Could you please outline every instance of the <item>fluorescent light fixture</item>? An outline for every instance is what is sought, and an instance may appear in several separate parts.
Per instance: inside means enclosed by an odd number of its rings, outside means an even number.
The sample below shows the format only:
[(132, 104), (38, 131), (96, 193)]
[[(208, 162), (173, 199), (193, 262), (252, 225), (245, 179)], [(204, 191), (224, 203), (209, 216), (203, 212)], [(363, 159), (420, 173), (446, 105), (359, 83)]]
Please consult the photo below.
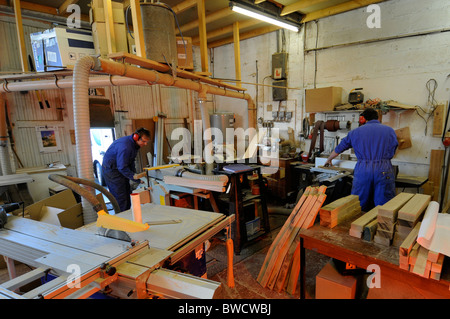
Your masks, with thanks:
[(297, 32), (299, 31), (299, 27), (295, 26), (268, 16), (261, 13), (258, 13), (252, 10), (251, 10), (244, 8), (238, 4), (233, 2), (230, 2), (230, 6), (232, 10), (238, 13), (243, 14), (256, 19), (284, 28), (285, 28), (292, 31)]

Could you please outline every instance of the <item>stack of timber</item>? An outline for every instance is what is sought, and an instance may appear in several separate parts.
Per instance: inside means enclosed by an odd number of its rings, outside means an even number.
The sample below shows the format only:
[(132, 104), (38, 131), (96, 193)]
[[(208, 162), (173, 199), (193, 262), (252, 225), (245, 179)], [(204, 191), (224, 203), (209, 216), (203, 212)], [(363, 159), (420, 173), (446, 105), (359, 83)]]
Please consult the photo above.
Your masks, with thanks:
[(399, 247), (414, 228), (418, 222), (422, 220), (425, 211), (427, 207), (431, 200), (431, 196), (424, 194), (415, 194), (404, 206), (399, 209), (398, 214), (396, 229), (394, 236), (393, 243), (394, 246)]
[(377, 206), (371, 210), (360, 217), (351, 223), (351, 226), (349, 231), (349, 235), (357, 238), (361, 238), (366, 241), (372, 241), (374, 237), (376, 230), (377, 226), (377, 222), (378, 208), (381, 206)]
[(374, 239), (375, 242), (389, 247), (394, 236), (395, 226), (397, 222), (398, 211), (414, 196), (414, 194), (406, 193), (402, 192), (383, 205), (378, 208), (377, 223), (377, 230)]
[(277, 235), (269, 249), (266, 256), (257, 279), (261, 286), (273, 290), (280, 291), (284, 290), (291, 294), (295, 293), (296, 287), (300, 272), (300, 237), (299, 235), (300, 229), (306, 229), (312, 227), (319, 211), (323, 204), (326, 198), (326, 186), (318, 187), (307, 187), (288, 218)]
[(202, 189), (219, 192), (225, 192), (225, 187), (229, 180), (207, 180), (190, 178), (186, 177), (168, 176), (164, 176), (164, 182), (167, 184), (176, 185), (180, 186), (193, 188), (198, 189)]
[(359, 199), (358, 195), (349, 195), (339, 199), (321, 208), (319, 213), (320, 217), (320, 225), (326, 227), (333, 228), (337, 225), (345, 220), (355, 216), (361, 212), (361, 208)]
[(418, 222), (410, 233), (400, 246), (399, 251), (399, 267), (406, 270), (426, 278), (430, 278), (436, 280), (440, 280), (442, 270), (445, 257), (443, 254), (431, 251), (422, 246), (416, 242), (420, 227), (421, 222)]

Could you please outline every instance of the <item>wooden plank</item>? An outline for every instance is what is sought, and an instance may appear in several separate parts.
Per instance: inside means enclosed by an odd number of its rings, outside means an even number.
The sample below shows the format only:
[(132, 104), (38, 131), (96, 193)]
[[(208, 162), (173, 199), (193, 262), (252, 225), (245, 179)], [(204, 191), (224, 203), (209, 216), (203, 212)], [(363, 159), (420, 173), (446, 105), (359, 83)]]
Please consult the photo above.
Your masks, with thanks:
[(379, 205), (377, 206), (371, 210), (363, 215), (362, 216), (351, 223), (351, 229), (355, 231), (363, 232), (365, 226), (377, 218)]
[(424, 212), (428, 205), (431, 200), (431, 196), (424, 194), (415, 194), (404, 206), (399, 209), (398, 214), (398, 219), (406, 220), (407, 221), (414, 222), (419, 219)]
[(378, 215), (387, 217), (391, 217), (397, 219), (397, 215), (400, 208), (408, 202), (414, 195), (415, 194), (406, 193), (402, 192), (383, 205), (379, 207), (378, 211)]
[(24, 73), (29, 71), (27, 54), (26, 51), (25, 41), (23, 28), (22, 19), (20, 0), (14, 0), (14, 11), (15, 15), (16, 31), (19, 47), (20, 59), (22, 67), (22, 72), (25, 72)]
[(363, 240), (368, 241), (372, 241), (375, 236), (376, 230), (377, 232), (378, 223), (376, 219), (373, 220), (365, 226), (364, 225), (363, 236)]
[(164, 182), (168, 184), (181, 186), (199, 189), (204, 189), (212, 191), (220, 192), (224, 192), (225, 188), (223, 182), (198, 180), (184, 177), (170, 176), (164, 176)]
[[(305, 229), (310, 228), (314, 225), (315, 220), (320, 209), (325, 201), (326, 197), (326, 195), (324, 196), (319, 196), (318, 200), (317, 200), (315, 205), (309, 212), (309, 214), (307, 211), (307, 217), (303, 223), (301, 224), (301, 228)], [(325, 194), (325, 192), (326, 188), (320, 193), (324, 194)], [(320, 188), (319, 191), (320, 192)]]
[(307, 208), (302, 213), (297, 223), (294, 219), (294, 224), (285, 241), (284, 244), (279, 247), (277, 257), (273, 266), (271, 275), (270, 276), (267, 285), (270, 289), (273, 289), (285, 256), (288, 252), (289, 248), (300, 230), (305, 218), (304, 219), (305, 211), (307, 214), (311, 210), (319, 210), (323, 203), (326, 197), (325, 193), (319, 193), (318, 196), (313, 196), (313, 200), (311, 201), (311, 205), (306, 206)]
[(434, 187), (433, 190), (433, 194), (434, 192), (432, 199), (434, 201), (438, 201), (439, 199), (441, 179), (442, 168), (444, 159), (444, 155), (445, 151), (443, 150), (431, 150), (430, 157), (429, 177), (429, 181), (433, 182)]
[(313, 194), (317, 193), (317, 188), (313, 187), (307, 187), (304, 192), (294, 209), (284, 224), (274, 240), (271, 245), (266, 255), (265, 259), (258, 275), (257, 280), (263, 287), (266, 287), (269, 277), (273, 267), (276, 251), (278, 250), (278, 246), (282, 243), (286, 235), (294, 221), (299, 215), (303, 213), (302, 209), (304, 205), (308, 205), (314, 198)]
[(140, 0), (130, 0), (131, 15), (132, 17), (133, 30), (135, 41), (136, 52), (137, 56), (142, 58), (146, 58), (145, 43), (142, 24), (142, 19), (140, 5)]
[(398, 148), (399, 150), (408, 148), (412, 147), (411, 136), (409, 127), (404, 127), (406, 128), (403, 128), (395, 130), (395, 133), (397, 137), (398, 143)]
[(240, 49), (240, 44), (239, 29), (240, 31), (239, 25), (239, 21), (237, 21), (233, 23), (233, 30), (234, 48), (235, 68), (235, 77), (237, 81), (236, 84), (239, 87), (241, 87), (241, 70)]
[(197, 0), (197, 6), (198, 20), (199, 22), (198, 27), (200, 42), (201, 64), (202, 72), (208, 72), (209, 70), (208, 56), (207, 37), (206, 32), (205, 9), (205, 0)]
[(300, 249), (300, 237), (298, 236), (295, 241), (299, 240), (298, 241), (294, 255), (292, 259), (292, 264), (289, 275), (288, 281), (285, 289), (289, 294), (294, 295), (297, 286), (298, 280), (300, 273), (300, 260), (301, 256)]
[(442, 137), (443, 129), (444, 129), (445, 111), (445, 107), (442, 103), (436, 106), (436, 107), (433, 114), (433, 129), (432, 133), (434, 137)]

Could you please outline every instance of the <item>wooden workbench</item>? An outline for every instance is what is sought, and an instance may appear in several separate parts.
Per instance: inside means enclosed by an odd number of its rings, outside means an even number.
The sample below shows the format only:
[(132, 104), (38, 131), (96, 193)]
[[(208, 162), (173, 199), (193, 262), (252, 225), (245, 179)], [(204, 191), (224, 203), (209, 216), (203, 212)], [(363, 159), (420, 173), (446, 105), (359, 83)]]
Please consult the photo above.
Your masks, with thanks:
[(301, 281), (300, 294), (301, 298), (305, 298), (305, 249), (313, 250), (319, 253), (354, 265), (360, 268), (365, 269), (372, 264), (378, 265), (382, 274), (394, 279), (406, 282), (412, 286), (423, 290), (432, 292), (445, 298), (450, 298), (450, 270), (448, 266), (444, 269), (440, 280), (428, 279), (415, 274), (409, 271), (399, 268), (399, 248), (394, 246), (385, 246), (372, 242), (368, 242), (363, 240), (349, 235), (349, 230), (351, 222), (361, 216), (359, 215), (331, 229), (315, 224), (311, 229), (302, 229), (300, 233), (301, 263)]

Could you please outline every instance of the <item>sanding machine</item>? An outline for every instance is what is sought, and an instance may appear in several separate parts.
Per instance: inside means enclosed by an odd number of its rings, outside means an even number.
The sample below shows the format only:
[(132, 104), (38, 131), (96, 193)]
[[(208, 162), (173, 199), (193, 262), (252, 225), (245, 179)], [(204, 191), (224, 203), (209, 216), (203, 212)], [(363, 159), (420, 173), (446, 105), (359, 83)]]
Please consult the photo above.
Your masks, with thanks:
[[(234, 220), (234, 215), (226, 216), (222, 214), (175, 207), (163, 206), (150, 203), (141, 206), (143, 223), (133, 222), (133, 212), (130, 210), (111, 215), (103, 211), (100, 205), (80, 187), (74, 187), (73, 183), (90, 184), (90, 182), (76, 178), (51, 175), (51, 179), (68, 186), (83, 196), (87, 196), (100, 216), (96, 222), (74, 230), (17, 216), (9, 215), (0, 232), (0, 254), (11, 260), (16, 260), (30, 266), (33, 270), (0, 285), (0, 297), (14, 299), (74, 299), (89, 298), (98, 293), (114, 298), (132, 299), (163, 298), (194, 298), (207, 299), (214, 298), (220, 290), (221, 283), (173, 270), (171, 266), (175, 264), (190, 252), (221, 231), (228, 228)], [(56, 278), (22, 294), (16, 292), (19, 288), (50, 273)], [(167, 219), (179, 221), (175, 223), (167, 223)], [(110, 229), (116, 231), (108, 234)]]

